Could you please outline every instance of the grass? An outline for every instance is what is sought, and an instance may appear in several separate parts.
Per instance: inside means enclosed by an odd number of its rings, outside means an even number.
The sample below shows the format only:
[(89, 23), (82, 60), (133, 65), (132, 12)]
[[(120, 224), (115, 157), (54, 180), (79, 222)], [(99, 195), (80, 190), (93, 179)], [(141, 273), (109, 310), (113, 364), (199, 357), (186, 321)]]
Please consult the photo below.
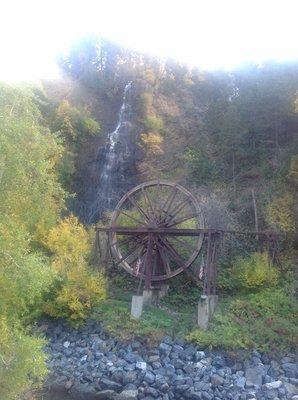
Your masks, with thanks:
[(130, 311), (132, 293), (114, 289), (113, 290), (113, 297), (102, 302), (100, 306), (94, 310), (93, 318), (102, 321), (106, 329), (111, 333), (125, 340), (133, 338), (145, 338), (150, 342), (154, 342), (159, 340), (166, 335), (183, 337), (193, 329), (195, 322), (195, 314), (193, 308), (187, 310), (185, 309), (178, 313), (174, 310), (169, 308), (164, 304), (159, 307), (146, 307), (139, 321), (131, 318)]
[(297, 301), (295, 301), (294, 297), (283, 288), (271, 288), (269, 289), (264, 289), (255, 293), (241, 294), (227, 297), (222, 300), (215, 314), (209, 330), (205, 332), (198, 329), (195, 329), (187, 335), (187, 339), (204, 346), (211, 348), (223, 348), (229, 350), (234, 350), (240, 348), (254, 348), (266, 352), (281, 352), (295, 349), (298, 339), (298, 329), (296, 324), (298, 311)]
[(208, 331), (202, 331), (196, 326), (197, 303), (203, 289), (180, 276), (172, 279), (168, 295), (164, 298), (160, 307), (147, 307), (138, 321), (131, 318), (130, 313), (131, 299), (136, 290), (126, 276), (121, 277), (109, 287), (110, 298), (102, 302), (96, 309), (94, 313), (94, 318), (103, 322), (107, 330), (113, 334), (125, 340), (130, 340), (134, 338), (145, 338), (148, 343), (158, 341), (165, 335), (182, 337), (203, 347), (216, 348), (230, 350), (255, 348), (265, 352), (280, 352), (294, 349), (298, 341), (298, 329), (296, 325), (298, 310), (297, 301), (294, 296), (293, 279), (287, 280), (284, 276), (277, 286), (242, 291), (238, 288), (234, 293), (220, 295), (219, 304)]

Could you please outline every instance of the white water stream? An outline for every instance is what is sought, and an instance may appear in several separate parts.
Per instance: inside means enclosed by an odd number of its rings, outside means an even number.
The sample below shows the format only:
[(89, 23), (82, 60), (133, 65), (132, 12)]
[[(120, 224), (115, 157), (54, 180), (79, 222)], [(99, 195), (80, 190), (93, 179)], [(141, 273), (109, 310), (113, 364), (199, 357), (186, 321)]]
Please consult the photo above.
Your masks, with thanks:
[[(129, 111), (130, 108), (127, 100), (127, 96), (132, 86), (132, 82), (128, 82), (126, 85), (124, 90), (122, 104), (119, 112), (117, 125), (114, 131), (108, 135), (108, 141), (101, 173), (99, 183), (96, 202), (92, 208), (91, 213), (91, 220), (96, 213), (111, 209), (114, 205), (115, 200), (120, 200), (115, 198), (118, 187), (115, 187), (119, 182), (125, 178), (122, 174), (121, 168), (121, 164), (129, 152), (127, 145), (121, 138), (122, 134), (126, 134), (127, 130)], [(118, 142), (122, 145), (117, 146)]]

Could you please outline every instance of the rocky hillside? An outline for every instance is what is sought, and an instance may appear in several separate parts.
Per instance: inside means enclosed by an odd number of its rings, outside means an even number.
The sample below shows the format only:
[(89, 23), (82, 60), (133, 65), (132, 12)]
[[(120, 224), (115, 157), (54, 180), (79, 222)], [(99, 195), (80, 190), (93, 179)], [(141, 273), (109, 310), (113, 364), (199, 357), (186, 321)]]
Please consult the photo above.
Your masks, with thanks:
[[(158, 178), (179, 182), (210, 198), (215, 196), (239, 224), (254, 229), (276, 228), (283, 231), (294, 231), (297, 212), (294, 200), (294, 191), (297, 186), (297, 109), (296, 92), (298, 85), (297, 64), (286, 64), (270, 63), (262, 66), (248, 65), (231, 72), (206, 72), (192, 69), (171, 60), (159, 60), (129, 51), (111, 43), (95, 38), (86, 38), (74, 46), (67, 56), (59, 61), (65, 76), (63, 83), (45, 83), (44, 87), (53, 111), (67, 100), (70, 106), (88, 113), (102, 128), (91, 135), (87, 135), (74, 152), (74, 168), (71, 186), (77, 197), (72, 207), (82, 220), (88, 223), (97, 221), (105, 210), (112, 208), (123, 193), (138, 182)], [(115, 150), (118, 161), (113, 173), (112, 187), (113, 199), (109, 206), (96, 203), (101, 188), (102, 173), (106, 162), (110, 135), (116, 129), (123, 100), (124, 89), (128, 82), (132, 82), (127, 98), (129, 111)], [(64, 134), (69, 142), (69, 132), (65, 129)], [(81, 134), (79, 126), (77, 135), (78, 141)], [(277, 217), (277, 210), (282, 211)]]

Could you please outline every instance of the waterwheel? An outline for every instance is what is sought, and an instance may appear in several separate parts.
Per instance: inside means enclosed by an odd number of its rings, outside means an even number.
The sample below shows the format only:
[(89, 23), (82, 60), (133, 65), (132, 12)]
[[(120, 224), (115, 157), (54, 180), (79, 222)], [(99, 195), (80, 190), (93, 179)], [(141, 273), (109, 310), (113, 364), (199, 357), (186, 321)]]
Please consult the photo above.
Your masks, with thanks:
[[(187, 190), (180, 185), (162, 181), (151, 181), (137, 186), (124, 195), (114, 210), (111, 221), (111, 225), (108, 231), (110, 244), (112, 252), (117, 261), (127, 272), (144, 281), (147, 289), (152, 285), (170, 279), (190, 267), (200, 252), (204, 236), (204, 218), (200, 207), (194, 196)], [(202, 228), (202, 234), (197, 232)]]

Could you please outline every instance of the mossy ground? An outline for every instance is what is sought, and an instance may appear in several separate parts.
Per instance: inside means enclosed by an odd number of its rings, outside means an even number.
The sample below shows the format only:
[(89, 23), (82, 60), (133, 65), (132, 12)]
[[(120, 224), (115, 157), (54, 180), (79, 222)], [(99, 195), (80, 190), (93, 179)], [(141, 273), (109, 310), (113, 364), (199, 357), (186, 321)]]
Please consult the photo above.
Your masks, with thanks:
[(177, 291), (177, 288), (172, 289), (162, 302), (159, 307), (147, 307), (138, 321), (131, 318), (130, 313), (131, 298), (134, 292), (117, 287), (112, 287), (111, 296), (100, 305), (94, 312), (94, 318), (102, 321), (109, 332), (125, 340), (140, 339), (149, 343), (156, 342), (166, 335), (183, 337), (203, 347), (226, 349), (226, 350), (249, 349), (255, 348), (267, 352), (281, 352), (293, 349), (297, 343), (298, 331), (296, 326), (297, 304), (291, 292), (280, 288), (263, 289), (255, 293), (241, 293), (230, 295), (220, 295), (219, 304), (209, 330), (205, 332), (199, 329), (196, 324), (196, 304), (202, 290), (198, 287), (189, 287), (184, 290)]

